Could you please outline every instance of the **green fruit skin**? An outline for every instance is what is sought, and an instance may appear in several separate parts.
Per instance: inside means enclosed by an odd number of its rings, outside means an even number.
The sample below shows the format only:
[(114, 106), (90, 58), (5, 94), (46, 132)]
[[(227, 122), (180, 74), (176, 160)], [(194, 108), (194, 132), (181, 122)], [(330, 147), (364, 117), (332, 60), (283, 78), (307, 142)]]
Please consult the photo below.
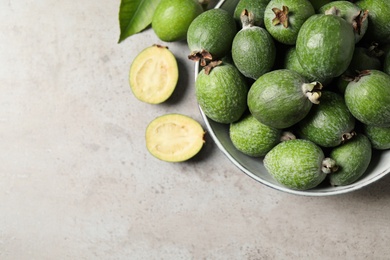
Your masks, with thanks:
[(187, 33), (188, 28), (193, 20), (204, 11), (202, 7), (196, 0), (162, 0), (157, 6), (152, 19), (152, 28), (157, 36), (163, 41), (170, 42), (182, 40), (186, 39)]
[(350, 81), (343, 76), (354, 75), (356, 71), (370, 70), (374, 69), (379, 71), (382, 67), (381, 60), (380, 62), (379, 58), (370, 53), (368, 49), (364, 47), (356, 47), (354, 51), (353, 57), (349, 67), (345, 73), (336, 79), (338, 80), (335, 81), (336, 87), (340, 93), (345, 93), (345, 90), (349, 82)]
[[(294, 45), (296, 42), (297, 36), (300, 29), (304, 22), (311, 16), (315, 14), (315, 11), (312, 4), (307, 0), (271, 0), (267, 6), (264, 13), (264, 21), (265, 27), (272, 36), (278, 41), (284, 44), (290, 45)], [(271, 9), (276, 8), (282, 10), (283, 5), (289, 7), (288, 20), (289, 25), (286, 29), (282, 24), (273, 25), (273, 21), (272, 21), (275, 17), (275, 12)]]
[(316, 14), (307, 19), (299, 31), (296, 46), (297, 56), (302, 67), (317, 78), (333, 78), (341, 75), (348, 67), (352, 59), (355, 46), (354, 34), (352, 26), (343, 19), (337, 16), (333, 15)]
[(294, 140), (285, 141), (278, 144), (267, 153), (264, 158), (264, 165), (268, 172), (273, 176), (276, 181), (289, 188), (297, 190), (305, 190), (313, 188), (317, 186), (325, 179), (327, 175), (321, 171), (324, 154), (321, 148), (310, 141), (301, 139), (296, 139)]
[(259, 77), (270, 70), (274, 64), (276, 55), (276, 49), (272, 38), (266, 30), (260, 27), (254, 26), (249, 27), (245, 27), (236, 34), (232, 44), (232, 58), (235, 65), (243, 75), (256, 80)]
[(383, 71), (389, 75), (390, 75), (390, 51), (388, 52), (387, 53), (384, 58), (383, 67)]
[(302, 90), (302, 86), (305, 82), (305, 79), (295, 71), (284, 69), (279, 70), (274, 70), (263, 75), (256, 80), (252, 85), (248, 94), (248, 106), (251, 113), (257, 120), (271, 127), (280, 129), (287, 128), (295, 124), (304, 118), (309, 112), (312, 106), (312, 104), (304, 94)]
[(242, 118), (238, 121), (230, 124), (229, 131), (229, 135), (232, 142), (236, 149), (247, 155), (254, 157), (259, 157), (263, 156), (273, 148), (277, 144), (280, 142), (281, 134), (282, 134), (281, 130), (269, 127), (261, 123), (257, 120), (249, 113)]
[(364, 133), (370, 140), (373, 148), (379, 150), (385, 150), (390, 149), (390, 127), (380, 127), (367, 125), (363, 125), (363, 131)]
[(314, 8), (316, 11), (317, 13), (321, 7), (326, 4), (333, 1), (334, 0), (309, 0), (312, 4)]
[(307, 139), (323, 147), (334, 147), (342, 143), (344, 134), (351, 133), (355, 126), (355, 119), (349, 111), (342, 96), (336, 93), (329, 91), (322, 91), (320, 104), (314, 106), (306, 117), (298, 123), (296, 129), (301, 138)]
[(237, 32), (237, 26), (233, 16), (229, 14), (226, 10), (220, 9), (209, 9), (195, 18), (190, 25), (187, 32), (187, 41), (189, 49), (193, 52), (205, 50), (209, 52), (215, 58), (221, 58), (230, 52), (231, 48), (232, 42)]
[[(356, 16), (363, 10), (355, 4), (351, 2), (347, 1), (333, 1), (329, 3), (324, 5), (319, 9), (318, 13), (323, 14), (328, 10), (334, 7), (339, 11), (338, 17), (339, 16), (345, 20), (350, 24), (353, 25), (353, 23), (355, 23)], [(362, 39), (366, 32), (368, 27), (368, 20), (367, 18), (363, 20), (359, 31), (355, 30), (354, 31), (355, 39), (355, 43), (357, 43)], [(361, 12), (360, 17), (362, 17), (363, 13), (362, 14)]]
[(295, 46), (290, 46), (286, 52), (283, 63), (283, 68), (286, 69), (292, 70), (297, 72), (303, 76), (310, 82), (319, 81), (323, 85), (330, 83), (331, 79), (332, 78), (319, 78), (315, 76), (310, 74), (304, 69), (302, 67), (300, 63), (296, 54), (296, 50)]
[(339, 167), (337, 171), (329, 175), (329, 179), (332, 186), (343, 186), (348, 185), (356, 181), (364, 174), (368, 167), (370, 163), (372, 155), (372, 151), (371, 144), (369, 140), (364, 134), (359, 134), (344, 144), (333, 149), (330, 153), (329, 157), (336, 161), (336, 163)]
[(368, 21), (368, 29), (366, 33), (368, 38), (372, 41), (383, 43), (390, 43), (390, 15), (389, 17), (390, 9), (390, 1), (386, 0), (360, 0), (355, 3), (356, 5), (365, 10), (369, 10)]
[(390, 127), (390, 75), (387, 74), (379, 70), (370, 70), (370, 74), (363, 76), (357, 81), (351, 81), (347, 86), (344, 96), (346, 104), (348, 108), (354, 117), (364, 124), (386, 127)]
[(228, 124), (239, 120), (247, 108), (246, 99), (248, 87), (244, 77), (242, 75), (232, 64), (224, 63), (214, 68), (213, 68), (209, 74), (205, 74), (204, 68), (201, 70), (196, 79), (195, 84), (195, 94), (199, 105), (207, 117), (216, 122)]
[(249, 0), (240, 0), (235, 8), (233, 16), (236, 21), (238, 25), (242, 26), (241, 20), (240, 17), (243, 10), (245, 9), (249, 12), (253, 13), (254, 17), (254, 25), (257, 26), (263, 27), (264, 25), (264, 11), (267, 5), (270, 0), (255, 0), (257, 1)]

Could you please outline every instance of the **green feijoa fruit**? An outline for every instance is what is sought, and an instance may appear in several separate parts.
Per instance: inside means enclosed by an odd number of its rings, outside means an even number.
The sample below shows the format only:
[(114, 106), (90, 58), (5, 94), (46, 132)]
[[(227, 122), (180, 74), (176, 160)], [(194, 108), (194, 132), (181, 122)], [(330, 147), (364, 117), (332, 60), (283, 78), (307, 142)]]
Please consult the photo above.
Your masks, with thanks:
[(366, 32), (368, 27), (368, 10), (363, 10), (355, 4), (349, 1), (333, 1), (321, 7), (318, 12), (324, 14), (331, 12), (336, 15), (344, 19), (351, 24), (354, 30), (355, 39), (355, 43), (359, 42), (362, 39)]
[(191, 23), (197, 16), (203, 12), (203, 8), (200, 3), (196, 0), (161, 0), (157, 6), (152, 19), (152, 28), (157, 36), (162, 40), (168, 42), (178, 41), (186, 39), (187, 33), (188, 28)]
[(340, 76), (339, 76), (335, 82), (337, 89), (342, 93), (344, 93), (347, 86), (350, 81), (354, 80), (354, 79), (360, 71), (375, 69), (376, 70), (381, 70), (382, 64), (379, 58), (377, 53), (372, 49), (364, 47), (356, 46), (354, 52), (353, 57), (347, 70)]
[(334, 0), (309, 0), (312, 4), (316, 12), (318, 12), (320, 8), (324, 5), (329, 3), (333, 1)]
[(323, 151), (319, 146), (308, 140), (300, 139), (294, 139), (279, 143), (266, 154), (264, 158), (264, 165), (267, 170), (274, 179), (281, 184), (289, 188), (297, 190), (307, 190), (316, 187), (326, 178), (327, 174), (332, 173), (337, 167), (333, 159), (325, 158)]
[(322, 85), (327, 85), (333, 79), (329, 78), (319, 78), (314, 76), (309, 73), (304, 69), (302, 67), (300, 63), (296, 54), (296, 46), (292, 46), (287, 49), (287, 50), (285, 54), (282, 67), (286, 69), (292, 70), (297, 72), (303, 76), (310, 82), (317, 81), (321, 82)]
[(329, 175), (329, 179), (332, 186), (343, 186), (348, 185), (356, 181), (364, 174), (368, 167), (370, 163), (372, 155), (372, 151), (371, 144), (369, 140), (364, 134), (359, 134), (351, 140), (339, 146), (332, 149), (329, 156), (331, 158), (335, 161), (338, 167), (338, 170), (330, 174)]
[(368, 29), (366, 33), (368, 38), (372, 41), (383, 43), (390, 43), (390, 1), (386, 0), (360, 0), (354, 3), (361, 8), (369, 11), (368, 16), (368, 25), (369, 31)]
[(349, 111), (345, 104), (344, 99), (341, 95), (330, 91), (322, 91), (321, 100), (320, 104), (312, 108), (308, 115), (297, 124), (296, 128), (297, 132), (301, 138), (307, 139), (323, 147), (334, 147), (350, 139), (354, 136), (355, 119)]
[(384, 58), (383, 65), (383, 71), (389, 75), (390, 75), (390, 51), (388, 52), (387, 52)]
[(234, 18), (238, 24), (242, 26), (241, 19), (241, 14), (245, 8), (249, 12), (253, 13), (254, 19), (254, 25), (257, 26), (263, 27), (264, 25), (264, 12), (265, 8), (270, 0), (255, 0), (257, 1), (249, 0), (240, 0), (237, 4), (235, 9), (234, 12)]
[(195, 94), (198, 102), (205, 115), (214, 121), (221, 123), (229, 124), (238, 120), (239, 120), (247, 108), (246, 99), (248, 88), (245, 78), (234, 65), (227, 63), (222, 63), (208, 71), (207, 67), (203, 68), (197, 76), (195, 83)]
[(343, 19), (335, 15), (329, 14), (316, 14), (307, 19), (299, 31), (296, 44), (296, 50), (299, 61), (303, 68), (313, 75), (319, 78), (333, 78), (341, 75), (348, 67), (352, 59), (355, 46), (354, 34), (352, 26)]
[(201, 60), (201, 65), (205, 65), (206, 61), (215, 60), (221, 58), (230, 52), (233, 39), (237, 31), (237, 25), (232, 15), (223, 9), (209, 9), (196, 17), (189, 26), (187, 33), (187, 40), (188, 46), (191, 52), (188, 58), (195, 61)]
[(363, 125), (363, 131), (364, 133), (370, 140), (373, 148), (379, 150), (385, 150), (390, 149), (390, 127), (380, 127), (368, 125)]
[(295, 137), (292, 133), (288, 132), (284, 132), (279, 129), (273, 128), (263, 124), (256, 119), (249, 113), (244, 115), (240, 120), (230, 124), (229, 131), (229, 135), (232, 142), (235, 148), (245, 154), (251, 156), (255, 157), (259, 157), (263, 156), (272, 149), (275, 145), (284, 140), (294, 139)]
[(348, 108), (354, 117), (364, 124), (386, 127), (390, 127), (390, 75), (387, 74), (379, 70), (368, 70), (360, 73), (353, 81), (349, 82), (344, 94), (345, 101)]
[(279, 69), (264, 74), (253, 83), (248, 94), (248, 106), (251, 113), (257, 120), (268, 126), (281, 129), (290, 127), (304, 118), (309, 112), (313, 103), (318, 103), (322, 86), (319, 82), (307, 83), (305, 78), (295, 71), (284, 69)]
[(303, 23), (311, 16), (315, 14), (315, 11), (311, 3), (307, 0), (271, 0), (268, 4), (264, 12), (264, 21), (265, 27), (269, 33), (273, 36), (273, 38), (282, 43), (289, 45), (295, 45), (298, 33)]
[(241, 16), (243, 27), (236, 35), (233, 40), (231, 54), (232, 52), (232, 58), (237, 69), (245, 76), (256, 80), (259, 77), (270, 70), (274, 64), (276, 53), (276, 49), (272, 38), (266, 29), (253, 25), (253, 15), (245, 9)]

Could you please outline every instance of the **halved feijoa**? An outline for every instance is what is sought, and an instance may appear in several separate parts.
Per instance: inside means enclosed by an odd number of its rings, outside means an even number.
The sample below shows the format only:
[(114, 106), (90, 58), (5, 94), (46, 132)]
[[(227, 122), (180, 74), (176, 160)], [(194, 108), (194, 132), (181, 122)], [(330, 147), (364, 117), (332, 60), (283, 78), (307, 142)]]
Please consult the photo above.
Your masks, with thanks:
[(177, 84), (179, 74), (177, 62), (175, 57), (171, 51), (167, 47), (159, 45), (155, 45), (148, 47), (138, 54), (132, 63), (129, 75), (129, 81), (131, 89), (137, 99), (146, 103), (155, 104), (161, 103), (167, 100), (173, 92)]
[(158, 117), (151, 121), (147, 127), (145, 136), (146, 140), (146, 146), (149, 152), (158, 159), (169, 162), (181, 162), (190, 159), (200, 151), (204, 143), (204, 131), (201, 125), (195, 120), (187, 116), (180, 114), (167, 114), (162, 116)]
[(369, 140), (364, 134), (359, 134), (351, 140), (333, 149), (330, 154), (330, 158), (334, 160), (338, 166), (338, 170), (335, 172), (330, 174), (329, 177), (331, 185), (336, 186), (342, 186), (350, 184), (354, 182), (358, 179), (364, 174), (367, 169), (369, 165), (371, 160), (372, 154), (371, 144)]

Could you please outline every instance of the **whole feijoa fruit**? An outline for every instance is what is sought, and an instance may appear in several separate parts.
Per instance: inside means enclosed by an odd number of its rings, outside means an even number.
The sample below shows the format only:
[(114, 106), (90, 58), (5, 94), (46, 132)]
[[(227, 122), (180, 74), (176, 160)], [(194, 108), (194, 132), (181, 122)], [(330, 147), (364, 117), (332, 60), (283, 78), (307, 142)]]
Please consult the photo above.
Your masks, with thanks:
[(296, 48), (295, 46), (291, 46), (286, 49), (286, 51), (283, 60), (282, 68), (292, 70), (297, 72), (303, 76), (310, 82), (314, 81), (318, 81), (322, 83), (321, 84), (325, 86), (326, 85), (333, 79), (329, 78), (320, 78), (310, 74), (307, 70), (303, 69), (302, 65), (300, 63), (296, 54)]
[(246, 99), (248, 88), (246, 80), (234, 65), (227, 63), (223, 63), (213, 67), (210, 71), (208, 67), (204, 67), (197, 76), (195, 83), (195, 94), (200, 107), (206, 116), (212, 120), (221, 123), (229, 124), (238, 120), (239, 120), (247, 108)]
[(383, 63), (383, 71), (389, 75), (390, 75), (390, 51), (388, 51), (385, 55)]
[(270, 0), (255, 0), (257, 1), (249, 0), (239, 0), (239, 1), (236, 6), (234, 12), (234, 18), (238, 24), (242, 26), (241, 20), (241, 16), (242, 12), (246, 9), (249, 12), (253, 13), (254, 19), (254, 25), (257, 26), (263, 27), (264, 25), (264, 11), (267, 5)]
[(344, 19), (351, 24), (354, 30), (355, 39), (355, 43), (358, 43), (362, 39), (366, 32), (368, 27), (368, 10), (363, 10), (355, 4), (349, 1), (333, 1), (321, 7), (318, 12), (324, 14), (331, 12), (340, 17)]
[(334, 92), (328, 91), (322, 91), (321, 100), (320, 104), (312, 108), (308, 115), (299, 122), (296, 127), (297, 132), (301, 138), (307, 139), (323, 147), (334, 147), (339, 145), (344, 142), (345, 142), (354, 137), (355, 119), (349, 111), (345, 104), (343, 96)]
[(263, 124), (256, 119), (249, 113), (244, 115), (241, 119), (231, 124), (229, 128), (229, 136), (235, 148), (245, 154), (250, 156), (257, 157), (263, 156), (272, 149), (275, 145), (284, 140), (293, 139), (296, 137), (291, 133), (289, 132), (284, 132), (279, 129), (273, 128)]
[(355, 2), (356, 5), (365, 10), (368, 10), (368, 29), (366, 33), (368, 38), (372, 41), (383, 43), (390, 43), (390, 15), (389, 17), (390, 9), (390, 1), (386, 0), (360, 0)]
[(385, 150), (390, 149), (390, 127), (381, 127), (369, 125), (363, 125), (363, 131), (364, 133), (370, 140), (373, 148), (379, 150)]
[(382, 71), (378, 70), (366, 70), (368, 71), (363, 71), (352, 81), (348, 83), (344, 96), (346, 104), (348, 108), (354, 117), (364, 124), (385, 127), (390, 127), (390, 76)]
[(190, 25), (187, 32), (187, 42), (191, 53), (188, 58), (196, 61), (200, 60), (203, 66), (207, 61), (219, 59), (223, 57), (230, 52), (233, 39), (237, 31), (237, 25), (232, 15), (224, 9), (209, 9), (195, 18)]
[(203, 8), (200, 3), (196, 0), (161, 0), (157, 6), (152, 18), (152, 28), (157, 36), (163, 41), (170, 42), (182, 40), (186, 39), (187, 33), (188, 28), (191, 23), (197, 16), (203, 12)]
[(290, 45), (294, 45), (296, 42), (297, 36), (300, 29), (304, 22), (311, 16), (315, 14), (315, 11), (311, 3), (307, 0), (271, 0), (268, 4), (264, 12), (264, 21), (265, 27), (270, 34), (278, 41), (284, 44)]
[(136, 56), (131, 65), (129, 73), (129, 83), (134, 96), (139, 100), (151, 104), (158, 104), (167, 100), (172, 94), (176, 87), (179, 74), (177, 62), (175, 56), (166, 46), (157, 45), (153, 45), (144, 49)]
[(245, 76), (256, 80), (259, 77), (270, 70), (274, 64), (276, 54), (276, 50), (274, 42), (271, 36), (267, 31), (267, 30), (258, 26), (254, 26), (253, 22), (253, 14), (244, 9), (241, 16), (243, 27), (236, 35), (233, 40), (231, 52), (233, 61), (238, 70)]
[(338, 170), (330, 174), (329, 175), (329, 179), (332, 186), (343, 186), (348, 185), (358, 180), (366, 171), (370, 163), (372, 155), (372, 151), (371, 144), (369, 140), (366, 136), (362, 134), (358, 134), (357, 136), (345, 143), (339, 146), (332, 149), (329, 156), (331, 158), (335, 161), (338, 167)]
[(344, 93), (347, 86), (350, 81), (354, 80), (354, 79), (360, 71), (376, 69), (375, 70), (382, 70), (382, 64), (377, 53), (373, 49), (360, 46), (356, 46), (354, 52), (353, 57), (347, 70), (340, 76), (335, 80), (335, 84), (338, 90), (342, 93)]
[(304, 118), (309, 112), (313, 103), (319, 103), (322, 85), (318, 82), (306, 83), (306, 79), (298, 73), (294, 71), (285, 69), (274, 70), (264, 74), (253, 83), (248, 94), (248, 106), (250, 111), (255, 118), (264, 124), (272, 127), (281, 129), (290, 127)]
[(264, 165), (267, 170), (274, 179), (281, 184), (291, 189), (298, 190), (307, 190), (316, 187), (326, 178), (327, 174), (331, 173), (337, 169), (335, 161), (329, 158), (325, 158), (323, 151), (319, 146), (308, 140), (300, 139), (292, 139), (294, 140), (285, 141), (278, 144), (267, 153), (264, 158)]
[(296, 50), (299, 61), (303, 68), (316, 77), (321, 78), (331, 78), (339, 76), (347, 69), (352, 59), (355, 46), (355, 39), (352, 25), (343, 19), (333, 14), (316, 14), (307, 19), (299, 31), (296, 44)]

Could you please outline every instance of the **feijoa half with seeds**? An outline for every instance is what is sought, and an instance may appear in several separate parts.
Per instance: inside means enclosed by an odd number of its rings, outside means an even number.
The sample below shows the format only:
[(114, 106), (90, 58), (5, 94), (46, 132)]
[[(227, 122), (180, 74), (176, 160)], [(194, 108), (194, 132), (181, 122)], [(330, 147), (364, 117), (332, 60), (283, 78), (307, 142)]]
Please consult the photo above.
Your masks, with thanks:
[(131, 65), (129, 76), (129, 81), (131, 89), (136, 98), (146, 103), (157, 104), (164, 102), (171, 96), (177, 84), (179, 75), (177, 62), (175, 57), (171, 51), (167, 47), (159, 45), (153, 45), (143, 50), (136, 56)]
[(201, 125), (195, 120), (185, 115), (179, 114), (167, 114), (158, 117), (151, 121), (147, 127), (145, 136), (147, 149), (152, 155), (161, 160), (169, 162), (180, 162), (188, 160), (197, 154), (203, 146), (204, 142), (204, 131)]

